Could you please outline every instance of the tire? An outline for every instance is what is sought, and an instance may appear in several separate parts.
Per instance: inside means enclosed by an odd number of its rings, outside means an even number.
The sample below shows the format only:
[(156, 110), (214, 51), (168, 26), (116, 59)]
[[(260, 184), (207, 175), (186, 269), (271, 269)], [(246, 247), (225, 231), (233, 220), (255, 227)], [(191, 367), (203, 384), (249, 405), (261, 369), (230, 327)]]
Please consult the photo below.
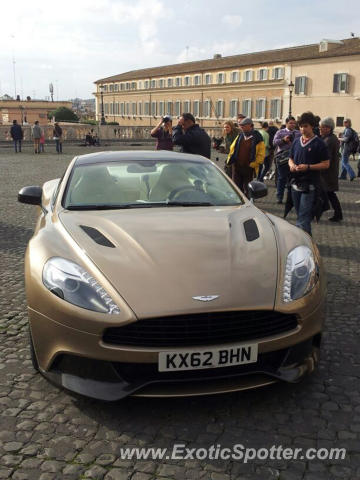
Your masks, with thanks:
[(30, 326), (28, 328), (28, 333), (30, 350), (31, 360), (33, 368), (37, 371), (39, 371), (39, 367), (34, 347), (31, 331)]

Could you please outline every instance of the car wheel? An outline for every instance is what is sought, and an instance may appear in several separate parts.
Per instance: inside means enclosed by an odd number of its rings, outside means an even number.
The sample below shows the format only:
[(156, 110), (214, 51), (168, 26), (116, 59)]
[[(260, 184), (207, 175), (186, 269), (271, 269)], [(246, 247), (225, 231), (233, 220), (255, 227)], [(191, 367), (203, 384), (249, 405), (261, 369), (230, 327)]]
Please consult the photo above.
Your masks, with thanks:
[(31, 359), (33, 367), (36, 371), (39, 371), (39, 367), (33, 343), (30, 326), (29, 325), (28, 331), (29, 343), (30, 347), (30, 351)]

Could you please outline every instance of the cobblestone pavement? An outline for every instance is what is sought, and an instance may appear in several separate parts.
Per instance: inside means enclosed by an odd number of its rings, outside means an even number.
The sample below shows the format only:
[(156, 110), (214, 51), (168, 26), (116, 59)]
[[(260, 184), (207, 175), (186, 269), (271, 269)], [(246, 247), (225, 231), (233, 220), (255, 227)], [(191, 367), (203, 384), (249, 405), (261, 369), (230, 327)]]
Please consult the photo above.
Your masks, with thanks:
[[(360, 223), (360, 203), (360, 178), (351, 183), (342, 181), (340, 197), (344, 210), (345, 220), (339, 225), (327, 221), (328, 213), (314, 229), (314, 235), (323, 256), (328, 273), (328, 310), (320, 368), (299, 385), (277, 384), (258, 390), (201, 398), (188, 398), (171, 400), (131, 398), (112, 404), (74, 397), (50, 384), (32, 369), (26, 331), (27, 318), (23, 279), (23, 255), (34, 225), (35, 207), (17, 204), (17, 192), (22, 186), (42, 183), (49, 179), (59, 177), (74, 154), (91, 151), (71, 146), (72, 153), (58, 156), (52, 152), (34, 157), (27, 146), (24, 153), (16, 155), (9, 149), (0, 148), (0, 249), (0, 304), (0, 479), (28, 480), (83, 479), (104, 480), (204, 479), (208, 480), (259, 479), (299, 480), (360, 479), (360, 381), (359, 325), (360, 249), (359, 243)], [(347, 448), (346, 460), (313, 461), (258, 460), (250, 462), (214, 460), (120, 460), (120, 447), (129, 446), (170, 447), (176, 443), (192, 447), (207, 448), (214, 444), (229, 447), (238, 444), (255, 448), (276, 445), (287, 447)], [(258, 205), (280, 216), (283, 208), (275, 203), (274, 187), (271, 182), (268, 197)]]

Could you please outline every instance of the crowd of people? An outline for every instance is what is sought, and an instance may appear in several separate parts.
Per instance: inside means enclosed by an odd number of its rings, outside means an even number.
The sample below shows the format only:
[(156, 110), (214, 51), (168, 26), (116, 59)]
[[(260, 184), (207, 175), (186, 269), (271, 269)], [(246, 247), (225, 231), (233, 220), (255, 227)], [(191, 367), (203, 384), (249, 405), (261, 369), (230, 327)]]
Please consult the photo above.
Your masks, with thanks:
[[(226, 154), (225, 171), (245, 195), (249, 197), (248, 185), (251, 180), (256, 179), (262, 182), (270, 180), (275, 176), (277, 204), (285, 203), (284, 217), (294, 206), (297, 216), (296, 225), (311, 235), (311, 223), (314, 217), (319, 219), (323, 211), (330, 210), (330, 204), (334, 212), (328, 221), (339, 222), (343, 219), (342, 207), (336, 193), (339, 189), (339, 179), (345, 180), (349, 175), (349, 180), (353, 181), (356, 175), (349, 162), (350, 155), (358, 151), (359, 141), (357, 134), (352, 128), (350, 119), (344, 119), (344, 131), (338, 136), (334, 135), (335, 121), (329, 117), (321, 119), (310, 112), (305, 112), (297, 120), (290, 115), (279, 129), (272, 122), (263, 122), (260, 129), (255, 129), (253, 120), (239, 113), (237, 123), (229, 120), (223, 124), (223, 138), (212, 138), (214, 148)], [(165, 116), (151, 132), (151, 136), (157, 138), (156, 149), (172, 150), (174, 145), (180, 145), (182, 152), (197, 154), (210, 158), (211, 140), (207, 133), (195, 121), (194, 116), (190, 113), (185, 113), (180, 116), (177, 125), (173, 127), (171, 117)], [(339, 161), (341, 157), (341, 170), (339, 176)], [(360, 161), (358, 167), (358, 175), (360, 178)]]
[[(34, 150), (34, 154), (45, 153), (45, 133), (43, 129), (39, 124), (39, 121), (35, 121), (35, 122), (31, 129), (31, 134), (33, 141)], [(17, 123), (17, 120), (13, 120), (13, 124), (10, 130), (10, 135), (14, 143), (15, 153), (20, 153), (21, 151), (24, 134), (22, 127)], [(53, 130), (53, 140), (55, 140), (56, 151), (59, 155), (62, 153), (63, 133), (62, 129), (59, 123), (55, 122)]]

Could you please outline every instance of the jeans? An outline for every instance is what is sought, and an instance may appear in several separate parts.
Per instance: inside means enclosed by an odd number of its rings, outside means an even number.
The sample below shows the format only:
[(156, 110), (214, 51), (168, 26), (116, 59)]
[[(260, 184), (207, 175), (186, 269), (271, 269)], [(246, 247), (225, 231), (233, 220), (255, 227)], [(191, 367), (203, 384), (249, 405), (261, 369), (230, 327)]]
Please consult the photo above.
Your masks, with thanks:
[(19, 150), (20, 153), (21, 151), (22, 140), (20, 139), (16, 140), (14, 140), (14, 147), (16, 154)]
[(62, 153), (62, 142), (59, 140), (55, 140), (56, 144), (56, 152), (58, 153)]
[(289, 176), (290, 170), (288, 164), (278, 165), (280, 164), (276, 165), (277, 173), (277, 199), (279, 200), (283, 200), (284, 193), (287, 181)]
[(345, 147), (342, 154), (341, 168), (342, 166), (340, 177), (342, 179), (346, 179), (348, 172), (350, 179), (351, 179), (355, 177), (355, 173), (349, 163), (349, 154), (346, 147)]
[(297, 215), (296, 227), (297, 226), (305, 231), (311, 236), (311, 223), (313, 216), (313, 206), (315, 198), (315, 190), (311, 190), (307, 193), (297, 191), (292, 188), (291, 189), (292, 198)]
[(265, 156), (264, 163), (262, 164), (260, 164), (258, 176), (257, 178), (258, 180), (263, 182), (265, 176), (269, 170), (270, 166), (270, 155), (266, 157)]

